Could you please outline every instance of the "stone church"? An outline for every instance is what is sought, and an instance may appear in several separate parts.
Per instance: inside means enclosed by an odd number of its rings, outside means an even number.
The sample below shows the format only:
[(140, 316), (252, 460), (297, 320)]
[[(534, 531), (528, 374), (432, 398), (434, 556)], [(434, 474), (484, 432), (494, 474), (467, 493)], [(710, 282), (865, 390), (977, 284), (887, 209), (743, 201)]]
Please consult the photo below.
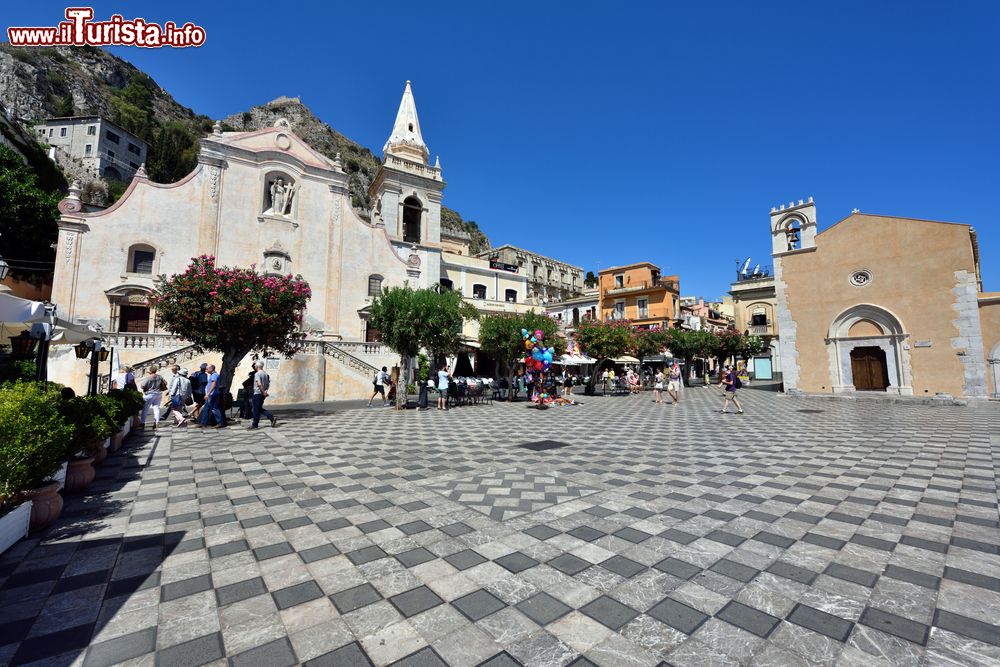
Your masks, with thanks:
[(975, 399), (1000, 398), (1000, 293), (983, 292), (977, 235), (969, 225), (855, 212), (819, 233), (813, 199), (771, 209), (770, 221), (780, 351), (785, 391), (796, 392), (851, 394), (862, 393), (931, 397), (940, 394)]
[[(314, 291), (303, 323), (312, 342), (293, 360), (269, 360), (281, 402), (323, 400), (360, 385), (370, 386), (370, 369), (399, 361), (397, 356), (373, 341), (366, 322), (367, 306), (384, 285), (432, 286), (440, 281), (442, 253), (440, 211), (444, 182), (439, 162), (431, 164), (419, 123), (411, 85), (407, 82), (380, 168), (369, 192), (374, 203), (368, 221), (352, 208), (346, 172), (338, 157), (331, 160), (314, 150), (291, 131), (286, 120), (254, 132), (223, 132), (217, 123), (213, 134), (202, 139), (196, 169), (175, 184), (153, 183), (141, 168), (121, 198), (106, 210), (84, 213), (77, 187), (62, 202), (52, 299), (65, 319), (102, 327), (107, 342), (118, 347), (124, 363), (197, 365), (201, 360), (219, 361), (211, 355), (199, 356), (184, 342), (161, 330), (147, 300), (157, 276), (182, 272), (193, 256), (214, 255), (220, 265), (255, 266), (268, 273), (302, 275)], [(53, 380), (80, 386), (85, 363), (62, 357), (52, 364)], [(299, 376), (282, 389), (282, 376)]]

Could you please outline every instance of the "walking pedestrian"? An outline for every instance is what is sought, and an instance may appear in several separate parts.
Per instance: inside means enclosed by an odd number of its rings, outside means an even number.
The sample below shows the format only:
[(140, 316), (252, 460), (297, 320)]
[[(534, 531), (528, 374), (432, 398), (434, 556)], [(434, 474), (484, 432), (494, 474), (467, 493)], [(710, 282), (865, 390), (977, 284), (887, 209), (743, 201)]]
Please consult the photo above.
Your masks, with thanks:
[(187, 404), (191, 402), (192, 392), (192, 388), (187, 369), (181, 369), (176, 365), (172, 367), (173, 375), (169, 384), (168, 393), (171, 407), (170, 414), (175, 420), (175, 425), (179, 427), (187, 425)]
[(447, 405), (450, 375), (447, 369), (447, 365), (443, 363), (438, 372), (438, 380), (437, 387), (439, 392), (438, 407), (439, 410), (447, 410)]
[(384, 408), (389, 405), (385, 390), (385, 384), (392, 382), (387, 371), (387, 367), (383, 366), (380, 371), (377, 371), (373, 379), (373, 388), (374, 390), (367, 407), (372, 408), (372, 402), (377, 395), (381, 395)]
[(672, 405), (676, 405), (679, 401), (679, 394), (681, 390), (682, 378), (681, 371), (679, 366), (676, 362), (670, 369), (667, 380), (667, 389), (668, 393), (672, 399)]
[(150, 408), (152, 408), (154, 417), (154, 430), (157, 429), (161, 416), (160, 406), (163, 399), (163, 391), (167, 389), (166, 382), (158, 374), (158, 370), (156, 366), (149, 366), (146, 377), (144, 377), (139, 385), (144, 397), (144, 403), (141, 411), (140, 420), (144, 429), (147, 415)]
[(724, 402), (723, 408), (720, 412), (724, 414), (728, 412), (729, 401), (732, 401), (737, 409), (737, 414), (744, 414), (742, 407), (737, 398), (737, 390), (741, 388), (742, 384), (735, 371), (730, 366), (726, 366), (720, 385), (725, 387)]
[(214, 365), (210, 364), (206, 368), (206, 372), (208, 379), (204, 399), (204, 403), (200, 415), (200, 428), (204, 428), (208, 426), (209, 419), (214, 417), (216, 421), (214, 428), (220, 429), (225, 427), (225, 419), (219, 407), (220, 393), (219, 380), (219, 376)]
[(208, 375), (206, 371), (208, 364), (203, 362), (196, 373), (190, 377), (192, 388), (192, 395), (195, 406), (192, 414), (193, 418), (199, 418), (205, 402), (205, 391), (207, 387), (208, 379)]
[(270, 421), (272, 428), (276, 426), (277, 418), (268, 411), (263, 408), (263, 404), (268, 395), (270, 383), (269, 375), (264, 370), (264, 363), (258, 360), (254, 365), (255, 370), (253, 386), (252, 403), (251, 401), (253, 418), (251, 426), (247, 427), (248, 430), (257, 429), (261, 415), (263, 415)]
[(654, 403), (662, 404), (662, 395), (664, 375), (661, 370), (657, 370), (654, 379), (654, 394), (655, 398)]

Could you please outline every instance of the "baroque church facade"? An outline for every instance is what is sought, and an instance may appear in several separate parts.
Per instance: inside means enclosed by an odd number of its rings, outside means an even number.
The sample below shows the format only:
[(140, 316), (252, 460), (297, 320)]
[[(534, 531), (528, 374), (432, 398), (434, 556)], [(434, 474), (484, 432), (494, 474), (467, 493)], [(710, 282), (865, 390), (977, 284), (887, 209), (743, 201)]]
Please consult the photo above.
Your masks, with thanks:
[[(60, 204), (59, 236), (52, 297), (63, 318), (101, 327), (107, 341), (120, 347), (124, 363), (194, 363), (200, 360), (171, 351), (187, 347), (157, 326), (155, 309), (147, 303), (158, 276), (183, 272), (193, 256), (212, 255), (221, 266), (256, 266), (265, 273), (301, 275), (313, 288), (303, 325), (314, 344), (371, 341), (365, 316), (372, 297), (388, 285), (433, 286), (442, 278), (440, 206), (445, 185), (439, 163), (431, 164), (419, 123), (411, 85), (407, 82), (392, 131), (383, 149), (383, 162), (369, 190), (374, 203), (367, 221), (352, 208), (346, 172), (338, 157), (331, 160), (314, 150), (292, 132), (287, 121), (278, 120), (274, 126), (251, 132), (223, 132), (217, 123), (212, 135), (202, 139), (196, 169), (175, 184), (153, 183), (141, 168), (121, 198), (111, 208), (85, 213), (76, 186)], [(312, 360), (313, 383), (328, 386), (345, 381), (344, 372), (358, 376), (352, 384), (370, 384), (366, 366), (394, 361), (387, 350), (339, 347), (332, 356), (370, 356), (361, 363), (342, 364), (339, 378), (329, 378), (327, 362)], [(54, 365), (55, 380), (77, 385), (82, 370), (66, 360)], [(287, 396), (285, 402), (336, 397), (337, 391)], [(282, 360), (286, 363), (309, 364), (309, 360)]]

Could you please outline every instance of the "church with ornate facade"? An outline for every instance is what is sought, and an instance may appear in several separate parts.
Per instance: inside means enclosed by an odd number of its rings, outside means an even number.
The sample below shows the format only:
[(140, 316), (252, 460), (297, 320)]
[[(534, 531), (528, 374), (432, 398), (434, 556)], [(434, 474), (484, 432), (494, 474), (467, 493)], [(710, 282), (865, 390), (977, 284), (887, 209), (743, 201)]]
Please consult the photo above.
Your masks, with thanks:
[[(390, 136), (383, 147), (383, 162), (369, 190), (373, 206), (367, 219), (352, 208), (347, 173), (338, 157), (331, 159), (317, 152), (292, 132), (288, 122), (280, 119), (271, 127), (249, 132), (223, 132), (218, 122), (212, 134), (202, 139), (196, 169), (175, 184), (154, 183), (141, 168), (121, 198), (105, 211), (85, 212), (76, 186), (60, 204), (59, 235), (52, 299), (65, 319), (103, 328), (106, 342), (118, 346), (124, 364), (195, 365), (202, 360), (217, 361), (217, 355), (199, 355), (185, 342), (160, 329), (148, 300), (158, 276), (182, 272), (194, 256), (213, 255), (221, 266), (256, 266), (265, 273), (302, 275), (314, 292), (303, 321), (311, 342), (293, 359), (270, 360), (281, 402), (321, 400), (357, 394), (356, 387), (370, 388), (370, 369), (399, 362), (396, 354), (378, 344), (365, 319), (372, 297), (391, 284), (430, 288), (448, 274), (443, 267), (440, 210), (445, 183), (438, 160), (433, 165), (421, 132), (411, 85), (407, 82)], [(65, 354), (51, 364), (53, 379), (74, 386), (80, 385), (84, 367)], [(523, 302), (526, 290), (522, 279), (512, 298)], [(285, 369), (295, 370), (296, 382), (282, 383)]]

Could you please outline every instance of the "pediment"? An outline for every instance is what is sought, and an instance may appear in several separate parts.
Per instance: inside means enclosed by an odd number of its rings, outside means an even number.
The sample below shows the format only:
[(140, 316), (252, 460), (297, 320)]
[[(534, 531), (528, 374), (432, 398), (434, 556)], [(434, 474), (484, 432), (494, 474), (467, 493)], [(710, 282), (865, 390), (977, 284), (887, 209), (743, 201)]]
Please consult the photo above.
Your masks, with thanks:
[(257, 153), (266, 152), (277, 152), (285, 154), (298, 160), (307, 165), (328, 170), (340, 171), (340, 167), (331, 160), (311, 147), (287, 127), (283, 126), (267, 127), (253, 132), (227, 132), (207, 138), (223, 144)]

